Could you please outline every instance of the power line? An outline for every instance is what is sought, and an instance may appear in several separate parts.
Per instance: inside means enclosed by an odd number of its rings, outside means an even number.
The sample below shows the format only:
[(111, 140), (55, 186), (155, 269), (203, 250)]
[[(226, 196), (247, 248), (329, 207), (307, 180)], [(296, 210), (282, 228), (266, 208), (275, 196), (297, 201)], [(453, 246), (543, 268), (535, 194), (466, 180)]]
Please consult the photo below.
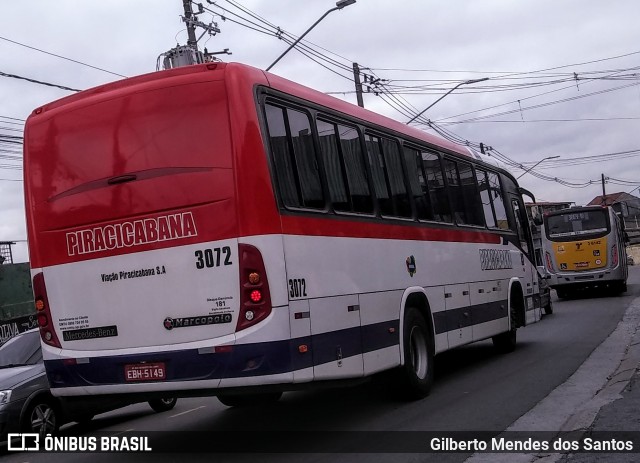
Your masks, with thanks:
[(541, 108), (553, 105), (567, 102), (615, 91), (640, 85), (640, 82), (634, 83), (611, 88), (589, 93), (543, 103), (526, 107), (522, 107), (515, 109), (473, 118), (461, 121), (452, 121), (448, 122), (443, 120), (438, 121), (444, 124), (459, 123), (464, 123), (473, 122), (494, 117), (502, 116), (516, 113), (520, 113), (528, 110)]
[(538, 119), (534, 120), (530, 119), (522, 120), (475, 120), (461, 121), (441, 122), (445, 125), (452, 125), (465, 123), (516, 123), (520, 124), (525, 123), (534, 123), (567, 122), (587, 122), (610, 121), (633, 120), (640, 120), (640, 117), (611, 117), (609, 118), (588, 118), (566, 119)]
[(18, 118), (6, 116), (0, 116), (0, 118), (9, 119), (19, 121), (25, 122), (27, 120)]
[(80, 92), (81, 90), (47, 82), (45, 82), (29, 78), (12, 74), (5, 73), (0, 70), (0, 76), (24, 80), (29, 82), (47, 86), (59, 88), (64, 90), (76, 92)]
[(577, 63), (564, 65), (531, 71), (477, 71), (466, 70), (462, 71), (458, 70), (451, 70), (405, 69), (383, 68), (373, 68), (376, 70), (401, 71), (412, 72), (425, 72), (448, 73), (469, 73), (492, 74), (502, 74), (505, 76), (522, 75), (538, 73), (571, 67), (579, 66), (612, 60), (640, 54), (639, 50), (634, 52), (628, 53), (611, 57)]
[[(572, 85), (556, 89), (534, 95), (532, 95), (515, 100), (509, 102), (496, 105), (459, 114), (439, 119), (440, 122), (466, 115), (493, 109), (504, 106), (512, 105), (516, 103), (520, 105), (522, 101), (536, 98), (561, 91), (573, 87)], [(586, 79), (582, 79), (585, 84), (592, 83), (598, 80)], [(618, 73), (615, 72), (611, 74), (608, 76), (611, 77)]]
[(107, 73), (118, 76), (123, 78), (127, 78), (127, 76), (117, 73), (89, 64), (73, 59), (47, 51), (22, 43), (0, 36), (0, 39), (27, 48), (49, 55), (65, 60), (79, 64), (87, 67)]

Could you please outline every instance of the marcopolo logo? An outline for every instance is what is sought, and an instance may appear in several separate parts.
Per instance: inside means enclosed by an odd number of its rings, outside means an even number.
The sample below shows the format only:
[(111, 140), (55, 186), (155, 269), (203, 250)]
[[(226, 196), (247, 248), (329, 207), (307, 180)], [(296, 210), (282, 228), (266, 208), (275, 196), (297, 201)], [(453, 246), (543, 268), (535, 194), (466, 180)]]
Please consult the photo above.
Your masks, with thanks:
[(197, 231), (195, 221), (191, 212), (187, 212), (113, 224), (70, 232), (66, 234), (67, 249), (70, 256), (92, 253), (159, 242), (197, 236)]
[(168, 330), (172, 330), (173, 328), (201, 326), (205, 325), (222, 324), (231, 323), (233, 318), (231, 313), (225, 313), (223, 314), (207, 315), (192, 317), (174, 318), (166, 317), (163, 322), (163, 326)]

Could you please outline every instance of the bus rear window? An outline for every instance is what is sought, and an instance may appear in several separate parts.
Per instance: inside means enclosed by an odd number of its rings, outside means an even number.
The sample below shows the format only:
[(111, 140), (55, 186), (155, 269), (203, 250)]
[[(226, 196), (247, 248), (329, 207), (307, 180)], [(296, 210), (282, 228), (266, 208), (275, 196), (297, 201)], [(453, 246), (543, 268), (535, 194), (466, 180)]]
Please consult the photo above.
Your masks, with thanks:
[(557, 238), (580, 235), (603, 233), (608, 232), (608, 223), (606, 210), (581, 211), (573, 213), (569, 212), (559, 215), (551, 215), (546, 218), (546, 232), (548, 238)]

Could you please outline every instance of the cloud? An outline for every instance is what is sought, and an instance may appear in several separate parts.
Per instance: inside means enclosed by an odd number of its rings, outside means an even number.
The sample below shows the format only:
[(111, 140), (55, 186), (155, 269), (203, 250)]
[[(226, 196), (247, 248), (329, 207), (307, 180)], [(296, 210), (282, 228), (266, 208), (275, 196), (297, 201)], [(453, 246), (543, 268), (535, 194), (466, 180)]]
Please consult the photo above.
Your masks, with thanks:
[[(360, 0), (355, 4), (330, 14), (306, 37), (342, 66), (331, 72), (293, 50), (272, 71), (322, 92), (344, 92), (336, 96), (355, 103), (350, 67), (354, 61), (383, 79), (402, 84), (437, 84), (437, 92), (396, 95), (414, 111), (424, 109), (459, 81), (488, 76), (492, 80), (477, 86), (460, 87), (424, 114), (433, 120), (503, 104), (507, 105), (452, 119), (457, 120), (540, 104), (632, 83), (636, 80), (566, 83), (562, 85), (503, 91), (502, 85), (535, 81), (534, 75), (514, 75), (512, 80), (497, 79), (500, 72), (523, 72), (572, 65), (561, 69), (537, 73), (540, 81), (564, 78), (575, 71), (582, 80), (594, 71), (611, 70), (611, 74), (639, 66), (640, 54), (580, 66), (576, 64), (637, 52), (640, 32), (633, 18), (640, 17), (640, 3), (630, 0), (611, 2), (532, 0), (513, 2), (497, 0), (447, 2), (415, 0), (402, 1)], [(154, 71), (157, 56), (185, 39), (181, 1), (155, 0), (93, 2), (33, 0), (28, 11), (18, 2), (4, 2), (0, 7), (0, 35), (127, 76)], [(528, 122), (532, 120), (639, 117), (640, 87), (635, 87), (489, 119), (520, 121), (516, 123), (480, 122), (446, 126), (462, 138), (491, 145), (518, 162), (532, 162), (558, 153), (564, 158), (602, 154), (640, 148), (637, 136), (640, 120), (618, 120), (583, 122)], [(0, 39), (0, 71), (84, 90), (120, 77), (27, 49)], [(218, 7), (208, 6), (226, 16), (200, 15), (203, 22), (216, 21), (222, 32), (212, 37), (204, 36), (199, 43), (212, 51), (229, 48), (234, 55), (221, 58), (265, 68), (288, 46), (283, 41), (237, 25), (232, 5), (221, 0)], [(242, 4), (260, 16), (294, 34), (301, 34), (331, 6), (333, 2), (242, 0)], [(0, 76), (0, 116), (26, 119), (33, 109), (70, 92)], [(540, 165), (541, 173), (577, 181), (598, 180), (602, 173), (610, 177), (640, 181), (637, 157), (549, 170)], [(20, 182), (0, 181), (1, 240), (26, 239)], [(602, 192), (597, 182), (587, 188), (573, 189), (525, 175), (521, 183), (545, 200), (570, 200), (582, 205)], [(374, 94), (365, 94), (366, 107), (402, 121), (409, 120)], [(0, 178), (20, 179), (21, 171), (0, 168)], [(609, 184), (607, 191), (630, 191), (634, 187)], [(424, 69), (461, 72), (414, 72), (407, 69)], [(27, 259), (26, 249), (21, 250), (18, 259)], [(566, 89), (541, 96), (564, 85)]]

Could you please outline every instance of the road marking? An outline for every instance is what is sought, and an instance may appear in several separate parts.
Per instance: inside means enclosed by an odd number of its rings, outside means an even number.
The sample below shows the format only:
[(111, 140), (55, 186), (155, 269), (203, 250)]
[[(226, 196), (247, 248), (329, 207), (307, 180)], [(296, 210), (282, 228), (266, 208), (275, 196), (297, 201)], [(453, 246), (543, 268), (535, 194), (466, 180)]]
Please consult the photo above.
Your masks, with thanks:
[(176, 417), (192, 412), (206, 407), (207, 406), (203, 405), (202, 406), (192, 409), (186, 411), (170, 416), (170, 418)]

